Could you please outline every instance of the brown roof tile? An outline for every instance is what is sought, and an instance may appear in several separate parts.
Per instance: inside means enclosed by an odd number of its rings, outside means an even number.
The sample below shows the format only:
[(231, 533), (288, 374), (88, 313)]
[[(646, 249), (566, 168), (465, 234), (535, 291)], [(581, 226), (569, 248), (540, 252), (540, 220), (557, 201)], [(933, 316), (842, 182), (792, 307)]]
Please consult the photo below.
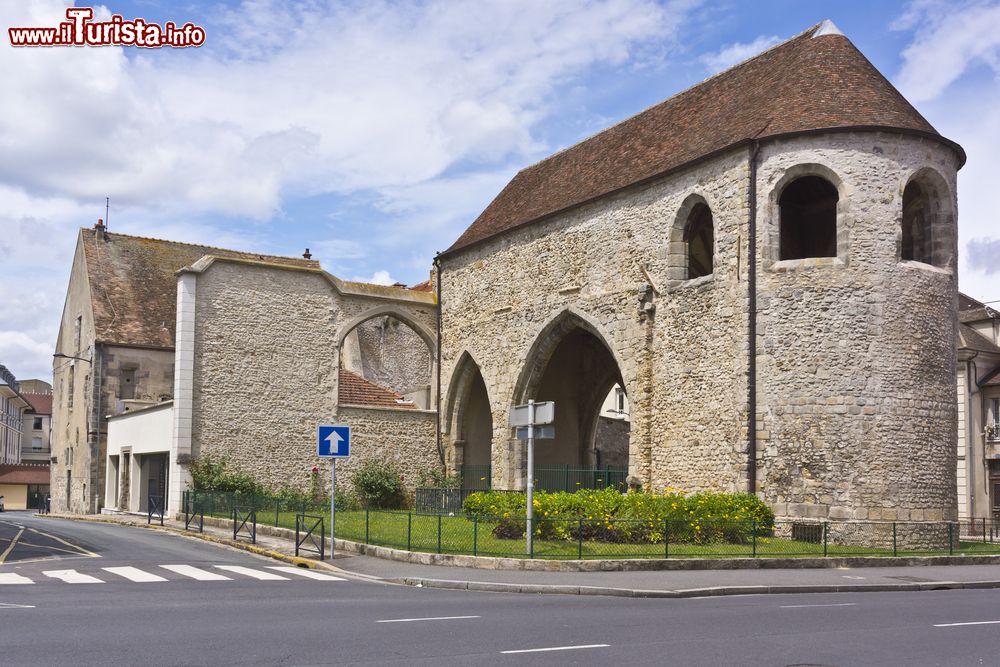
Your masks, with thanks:
[(958, 349), (967, 349), (990, 354), (1000, 354), (1000, 348), (987, 338), (966, 324), (960, 324), (958, 332)]
[(52, 415), (52, 404), (53, 398), (52, 394), (39, 394), (22, 392), (22, 397), (28, 401), (34, 413), (45, 415)]
[(50, 468), (49, 464), (13, 464), (11, 465), (0, 465), (0, 484), (50, 484)]
[(107, 232), (105, 241), (99, 240), (94, 229), (82, 229), (81, 234), (89, 277), (97, 341), (152, 347), (173, 348), (175, 343), (176, 278), (175, 272), (206, 255), (211, 255), (303, 267), (320, 268), (318, 261), (227, 250), (211, 247)]
[(345, 369), (340, 369), (338, 400), (339, 404), (361, 405), (410, 409), (415, 409), (415, 404), (411, 402), (399, 403), (405, 399), (402, 395), (373, 383), (358, 375)]
[(952, 145), (964, 161), (960, 147), (941, 138), (934, 129), (842, 34), (823, 34), (812, 37), (822, 23), (796, 37), (672, 97), (608, 129), (519, 172), (445, 254), (449, 254), (493, 236), (663, 174), (749, 140), (810, 131), (857, 127), (893, 129), (933, 136)]

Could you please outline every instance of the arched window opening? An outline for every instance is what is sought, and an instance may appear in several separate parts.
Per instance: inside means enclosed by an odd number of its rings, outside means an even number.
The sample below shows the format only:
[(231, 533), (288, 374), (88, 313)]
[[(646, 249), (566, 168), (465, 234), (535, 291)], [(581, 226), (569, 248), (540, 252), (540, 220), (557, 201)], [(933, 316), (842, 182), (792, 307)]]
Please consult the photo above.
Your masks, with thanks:
[(900, 254), (901, 260), (909, 260), (933, 264), (932, 231), (930, 205), (926, 191), (917, 181), (911, 181), (904, 190), (903, 197), (902, 233)]
[(713, 274), (714, 236), (713, 219), (710, 207), (700, 202), (691, 209), (685, 229), (684, 239), (687, 246), (687, 278), (692, 279)]
[(431, 391), (432, 359), (431, 351), (419, 334), (402, 321), (390, 314), (375, 316), (359, 324), (344, 337), (340, 353), (341, 368), (339, 387), (339, 403), (386, 407), (428, 409), (432, 408)]
[(837, 190), (830, 182), (820, 176), (805, 176), (795, 180), (784, 189), (779, 200), (780, 214), (780, 260), (819, 257), (837, 257), (837, 205), (839, 197)]

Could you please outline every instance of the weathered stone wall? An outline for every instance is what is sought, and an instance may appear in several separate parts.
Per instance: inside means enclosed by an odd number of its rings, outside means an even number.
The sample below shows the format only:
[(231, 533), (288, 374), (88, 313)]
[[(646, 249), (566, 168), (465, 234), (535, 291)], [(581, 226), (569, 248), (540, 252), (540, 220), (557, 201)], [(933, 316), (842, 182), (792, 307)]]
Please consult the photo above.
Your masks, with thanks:
[(390, 316), (379, 316), (360, 325), (351, 332), (345, 341), (342, 362), (344, 367), (381, 386), (392, 389), (399, 393), (407, 393), (419, 387), (425, 387), (431, 384), (431, 352), (422, 338), (405, 324)]
[(385, 463), (392, 462), (404, 473), (404, 485), (410, 493), (419, 485), (420, 473), (434, 469), (439, 469), (441, 465), (435, 442), (436, 438), (436, 414), (432, 411), (406, 409), (349, 407), (341, 406), (337, 412), (338, 421), (352, 425), (352, 456), (337, 463), (337, 488), (349, 488), (353, 473), (360, 464), (370, 459)]
[[(910, 177), (921, 168), (934, 170), (954, 230), (956, 156), (945, 146), (929, 140), (878, 133), (843, 133), (767, 143), (762, 148), (757, 179), (758, 345), (758, 492), (782, 516), (933, 520), (955, 514), (954, 318), (956, 287), (954, 262), (943, 269), (899, 260), (902, 191)], [(630, 472), (657, 489), (669, 485), (690, 490), (745, 491), (746, 485), (748, 150), (738, 150), (671, 176), (573, 210), (444, 258), (442, 272), (442, 386), (448, 388), (464, 351), (479, 365), (488, 389), (495, 426), (492, 453), (495, 486), (520, 486), (521, 450), (507, 425), (509, 405), (526, 400), (524, 370), (538, 364), (536, 339), (553, 334), (544, 327), (562, 314), (602, 338), (616, 359), (631, 406)], [(787, 181), (810, 172), (832, 179), (840, 190), (837, 258), (777, 261), (778, 196)], [(716, 229), (713, 275), (684, 281), (684, 247), (679, 230), (692, 206), (702, 200), (711, 208)], [(454, 438), (452, 418), (463, 397), (449, 393), (442, 422), (448, 444)], [(652, 317), (640, 312), (640, 290), (649, 283), (654, 291), (643, 300), (656, 306)]]
[(626, 420), (603, 417), (598, 417), (596, 443), (600, 458), (596, 465), (603, 466), (628, 466), (630, 423)]
[[(954, 226), (956, 157), (937, 142), (879, 134), (851, 135), (780, 142), (761, 151), (758, 213), (763, 241), (758, 293), (760, 490), (779, 515), (866, 519), (935, 520), (956, 518), (955, 475), (943, 472), (955, 469), (956, 404), (954, 400), (956, 264), (941, 268), (899, 260), (902, 191), (916, 171), (930, 167), (948, 184), (942, 205)], [(837, 258), (777, 261), (778, 193), (787, 176), (807, 173), (827, 176), (839, 188)], [(957, 253), (952, 235), (948, 255)]]
[[(428, 332), (434, 331), (435, 314), (432, 304), (394, 303), (390, 300), (342, 294), (319, 272), (282, 269), (263, 265), (217, 261), (197, 275), (195, 309), (193, 391), (191, 427), (192, 456), (210, 454), (227, 458), (235, 468), (251, 473), (272, 488), (290, 484), (307, 489), (311, 468), (320, 462), (315, 453), (316, 424), (341, 420), (356, 429), (358, 439), (351, 454), (354, 459), (391, 454), (403, 463), (408, 477), (425, 467), (426, 460), (437, 460), (434, 412), (406, 410), (381, 411), (337, 409), (338, 343), (360, 316), (391, 304)], [(337, 464), (349, 480), (352, 462)]]

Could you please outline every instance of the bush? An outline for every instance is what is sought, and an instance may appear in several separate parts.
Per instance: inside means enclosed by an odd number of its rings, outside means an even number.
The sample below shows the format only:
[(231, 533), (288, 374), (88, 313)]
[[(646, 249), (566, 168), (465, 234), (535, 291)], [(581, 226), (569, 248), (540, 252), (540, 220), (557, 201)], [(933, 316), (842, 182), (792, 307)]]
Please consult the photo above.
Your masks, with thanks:
[(210, 455), (203, 455), (191, 461), (188, 469), (192, 479), (192, 490), (197, 491), (224, 492), (258, 496), (266, 495), (266, 490), (258, 480), (249, 474), (227, 469), (228, 461), (224, 458), (217, 458)]
[(453, 489), (460, 488), (462, 480), (460, 476), (451, 474), (443, 468), (434, 467), (420, 472), (418, 477), (420, 486), (426, 488)]
[[(774, 512), (756, 496), (746, 494), (698, 493), (697, 494), (632, 492), (624, 494), (610, 488), (602, 490), (585, 490), (574, 493), (535, 493), (534, 498), (535, 534), (542, 539), (586, 540), (625, 543), (659, 543), (664, 541), (664, 530), (669, 531), (669, 539), (674, 542), (708, 543), (713, 542), (745, 543), (751, 540), (755, 529), (758, 536), (772, 535), (774, 523)], [(482, 492), (472, 494), (465, 500), (464, 509), (469, 517), (496, 524), (494, 536), (507, 538), (524, 534), (525, 496), (519, 493)]]
[(377, 509), (399, 509), (405, 504), (405, 489), (403, 483), (403, 477), (395, 463), (377, 461), (373, 459), (366, 459), (356, 470), (352, 478), (352, 484), (356, 498), (363, 507)]

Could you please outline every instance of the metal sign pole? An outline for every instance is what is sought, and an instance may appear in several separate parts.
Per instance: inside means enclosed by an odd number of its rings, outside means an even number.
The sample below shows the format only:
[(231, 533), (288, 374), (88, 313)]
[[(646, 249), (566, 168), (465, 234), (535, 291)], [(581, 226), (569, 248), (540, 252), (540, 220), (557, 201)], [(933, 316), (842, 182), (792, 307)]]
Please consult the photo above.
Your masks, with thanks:
[(533, 554), (533, 498), (534, 482), (533, 478), (534, 470), (534, 431), (535, 411), (534, 400), (528, 400), (527, 449), (527, 473), (526, 496), (526, 527), (527, 531), (526, 542), (527, 552), (529, 556)]
[(330, 537), (331, 541), (330, 552), (330, 559), (332, 562), (334, 558), (335, 542), (335, 494), (336, 472), (336, 458), (331, 458), (331, 526)]

